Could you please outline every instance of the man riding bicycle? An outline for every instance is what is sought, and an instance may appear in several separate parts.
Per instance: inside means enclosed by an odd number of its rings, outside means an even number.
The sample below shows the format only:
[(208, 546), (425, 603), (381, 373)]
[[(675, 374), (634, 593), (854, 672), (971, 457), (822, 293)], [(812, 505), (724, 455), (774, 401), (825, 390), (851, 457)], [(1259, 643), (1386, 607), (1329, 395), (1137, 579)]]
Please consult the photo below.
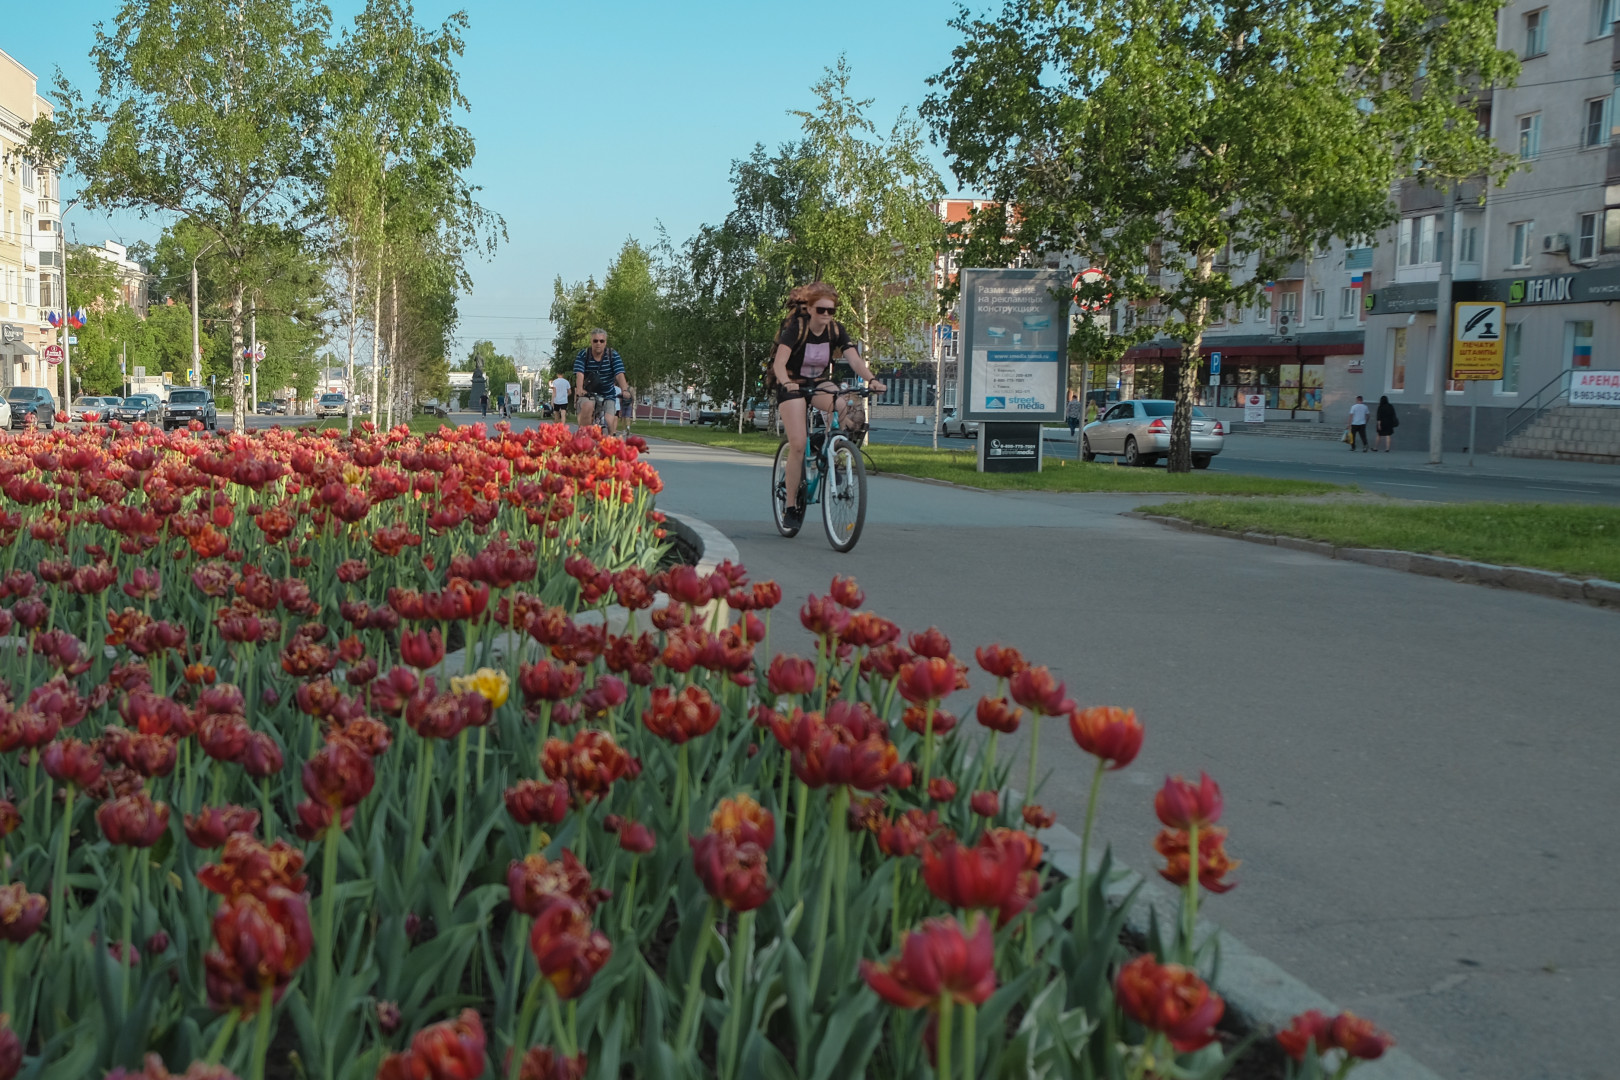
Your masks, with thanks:
[[(793, 530), (802, 525), (804, 506), (800, 505), (804, 447), (807, 439), (808, 411), (785, 405), (799, 395), (802, 386), (815, 391), (810, 398), (812, 406), (828, 413), (834, 408), (837, 385), (831, 376), (834, 359), (841, 358), (878, 393), (887, 388), (876, 380), (842, 324), (833, 319), (838, 303), (837, 291), (824, 282), (815, 282), (797, 291), (807, 308), (807, 314), (793, 316), (783, 325), (777, 337), (773, 363), (779, 410), (791, 452), (785, 457), (786, 505), (782, 523)], [(849, 414), (841, 413), (845, 428), (851, 427)]]
[(614, 350), (607, 348), (605, 329), (595, 328), (590, 333), (590, 346), (577, 354), (574, 361), (575, 391), (579, 413), (579, 427), (590, 426), (596, 419), (610, 435), (615, 432), (617, 424), (617, 405), (620, 392), (629, 393), (621, 356)]

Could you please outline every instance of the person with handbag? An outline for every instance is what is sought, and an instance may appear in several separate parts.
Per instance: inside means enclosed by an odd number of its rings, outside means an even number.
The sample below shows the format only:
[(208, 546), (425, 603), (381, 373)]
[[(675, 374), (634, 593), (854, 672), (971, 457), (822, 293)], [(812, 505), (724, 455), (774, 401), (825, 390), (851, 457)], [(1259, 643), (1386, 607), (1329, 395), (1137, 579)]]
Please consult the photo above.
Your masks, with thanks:
[(1386, 394), (1380, 398), (1376, 413), (1376, 421), (1377, 449), (1387, 452), (1391, 451), (1393, 430), (1400, 424), (1395, 408)]

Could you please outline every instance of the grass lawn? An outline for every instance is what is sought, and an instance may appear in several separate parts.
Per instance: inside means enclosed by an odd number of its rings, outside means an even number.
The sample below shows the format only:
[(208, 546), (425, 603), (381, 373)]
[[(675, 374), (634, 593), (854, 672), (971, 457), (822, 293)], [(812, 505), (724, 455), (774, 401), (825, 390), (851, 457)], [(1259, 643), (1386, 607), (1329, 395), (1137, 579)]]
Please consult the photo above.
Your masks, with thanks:
[[(411, 418), (408, 423), (410, 431), (417, 434), (434, 434), (443, 426), (449, 424), (449, 420), (426, 415), (418, 415)], [(329, 418), (321, 419), (316, 425), (316, 430), (334, 429), (342, 431), (346, 429), (346, 421), (342, 418)], [(358, 428), (364, 418), (356, 416), (354, 425)], [(489, 426), (493, 429), (493, 419), (489, 421)]]
[(1577, 576), (1620, 580), (1620, 507), (1601, 506), (1473, 503), (1417, 506), (1360, 502), (1303, 503), (1278, 500), (1181, 502), (1140, 508), (1145, 512), (1172, 516), (1216, 527), (1279, 534), (1349, 546), (1399, 550), (1556, 571)]
[[(897, 446), (874, 443), (866, 448), (870, 463), (879, 472), (942, 480), (985, 489), (1078, 492), (1174, 492), (1213, 495), (1312, 495), (1341, 492), (1346, 488), (1328, 483), (1267, 478), (1214, 471), (1199, 471), (1177, 475), (1162, 469), (1136, 469), (1108, 464), (1074, 462), (1048, 459), (1043, 473), (979, 473), (976, 468), (976, 446), (968, 445), (963, 450)], [(641, 422), (634, 432), (649, 438), (661, 438), (719, 446), (773, 456), (779, 440), (771, 434)]]

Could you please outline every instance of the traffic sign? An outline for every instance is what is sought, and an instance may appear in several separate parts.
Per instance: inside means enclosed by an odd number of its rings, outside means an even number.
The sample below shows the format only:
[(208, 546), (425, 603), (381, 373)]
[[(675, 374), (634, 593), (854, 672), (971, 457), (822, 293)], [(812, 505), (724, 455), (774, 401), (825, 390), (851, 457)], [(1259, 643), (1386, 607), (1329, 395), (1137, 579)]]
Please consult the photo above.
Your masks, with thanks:
[(1503, 378), (1505, 346), (1505, 304), (1498, 302), (1457, 302), (1454, 307), (1454, 333), (1451, 378), (1457, 381), (1497, 381)]
[(48, 362), (52, 364), (60, 364), (63, 360), (65, 356), (65, 350), (61, 345), (53, 344), (45, 347), (43, 351), (43, 355)]

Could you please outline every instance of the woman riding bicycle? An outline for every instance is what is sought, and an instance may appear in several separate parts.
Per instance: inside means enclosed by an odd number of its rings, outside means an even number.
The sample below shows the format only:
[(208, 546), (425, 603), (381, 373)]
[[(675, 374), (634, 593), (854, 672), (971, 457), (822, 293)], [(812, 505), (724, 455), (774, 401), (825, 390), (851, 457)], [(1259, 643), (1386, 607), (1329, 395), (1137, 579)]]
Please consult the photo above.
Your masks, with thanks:
[(833, 319), (838, 303), (838, 292), (825, 282), (816, 282), (797, 290), (807, 308), (807, 314), (794, 316), (784, 324), (777, 338), (773, 363), (779, 408), (790, 449), (785, 461), (787, 501), (783, 523), (795, 529), (803, 523), (800, 487), (803, 473), (803, 452), (807, 437), (808, 411), (786, 405), (797, 397), (802, 387), (818, 391), (810, 398), (812, 406), (826, 412), (833, 410), (835, 399), (830, 392), (839, 389), (830, 377), (834, 359), (842, 358), (879, 393), (887, 388), (876, 380), (842, 324)]

